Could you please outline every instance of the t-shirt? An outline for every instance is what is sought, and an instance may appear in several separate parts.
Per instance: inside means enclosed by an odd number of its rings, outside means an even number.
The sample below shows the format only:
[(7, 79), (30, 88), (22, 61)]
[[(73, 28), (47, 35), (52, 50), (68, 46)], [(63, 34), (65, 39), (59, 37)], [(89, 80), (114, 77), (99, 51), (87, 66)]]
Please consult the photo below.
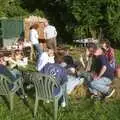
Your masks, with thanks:
[(106, 77), (112, 80), (113, 80), (114, 76), (114, 70), (110, 65), (106, 56), (102, 55), (99, 56), (95, 58), (93, 63), (95, 67), (94, 66), (94, 70), (97, 74), (97, 76), (100, 72), (103, 66), (105, 65), (107, 68), (105, 72), (102, 76), (102, 77)]
[(48, 63), (54, 63), (55, 62), (54, 59), (54, 55), (53, 57), (49, 57), (47, 52), (43, 52), (39, 58), (38, 60), (37, 67), (38, 72), (39, 71)]
[(47, 25), (49, 26), (45, 27), (44, 31), (44, 35), (45, 39), (49, 39), (54, 38), (57, 36), (57, 32), (55, 27), (51, 25)]
[(113, 48), (109, 48), (106, 52), (105, 50), (105, 55), (108, 59), (109, 62), (114, 62), (115, 61), (114, 50)]
[(41, 71), (41, 72), (45, 74), (54, 76), (57, 80), (57, 83), (60, 85), (64, 84), (67, 80), (67, 74), (65, 68), (61, 67), (59, 64), (55, 63), (49, 63), (45, 65)]
[(33, 45), (35, 44), (39, 44), (38, 38), (38, 34), (37, 30), (33, 29), (31, 29), (30, 32), (30, 36), (29, 37), (31, 38), (29, 38)]
[[(64, 83), (68, 81), (67, 76), (67, 72), (66, 74), (65, 68), (61, 67), (59, 64), (53, 63), (49, 63), (44, 66), (45, 67), (41, 70), (41, 74), (42, 73), (49, 75), (50, 75), (56, 78), (57, 81), (56, 81), (59, 86), (63, 85)], [(55, 86), (54, 93), (52, 94), (57, 95), (60, 91), (60, 87), (56, 88)]]

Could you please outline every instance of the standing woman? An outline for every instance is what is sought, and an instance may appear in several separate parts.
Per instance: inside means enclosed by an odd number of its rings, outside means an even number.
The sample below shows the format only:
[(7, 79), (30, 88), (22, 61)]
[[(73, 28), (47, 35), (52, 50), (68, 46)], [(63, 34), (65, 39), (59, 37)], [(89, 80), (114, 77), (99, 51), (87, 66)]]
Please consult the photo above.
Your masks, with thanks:
[(39, 25), (37, 24), (33, 24), (30, 29), (30, 38), (29, 38), (32, 43), (33, 46), (37, 53), (37, 58), (41, 55), (42, 51), (40, 47), (39, 40), (38, 41), (39, 36), (37, 31), (39, 27)]

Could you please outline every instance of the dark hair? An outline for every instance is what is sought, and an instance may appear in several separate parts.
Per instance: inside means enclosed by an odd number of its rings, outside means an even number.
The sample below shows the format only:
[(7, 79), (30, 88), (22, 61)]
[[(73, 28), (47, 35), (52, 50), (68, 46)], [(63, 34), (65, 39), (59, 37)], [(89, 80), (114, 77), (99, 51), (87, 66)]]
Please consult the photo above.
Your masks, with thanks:
[(89, 49), (90, 48), (97, 49), (97, 45), (94, 43), (89, 43), (87, 47)]
[(103, 44), (105, 43), (107, 48), (111, 47), (110, 46), (110, 41), (106, 39), (103, 40), (102, 39), (100, 43)]
[(59, 52), (55, 53), (55, 57), (54, 60), (55, 58), (55, 63), (61, 64), (64, 60), (64, 55), (61, 53), (57, 53)]
[(39, 24), (36, 23), (34, 24), (30, 27), (30, 29), (34, 29), (32, 28), (37, 29), (39, 28)]

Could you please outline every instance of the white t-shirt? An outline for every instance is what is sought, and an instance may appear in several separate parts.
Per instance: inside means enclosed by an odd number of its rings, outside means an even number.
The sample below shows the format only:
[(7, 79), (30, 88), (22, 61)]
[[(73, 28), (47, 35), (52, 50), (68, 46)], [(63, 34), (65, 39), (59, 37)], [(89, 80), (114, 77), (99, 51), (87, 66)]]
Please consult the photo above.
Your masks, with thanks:
[(57, 36), (57, 32), (55, 27), (51, 25), (48, 25), (48, 26), (44, 28), (44, 35), (45, 39), (49, 39), (54, 38)]
[(33, 29), (30, 30), (30, 34), (29, 38), (33, 45), (35, 44), (39, 44), (38, 38), (38, 34), (37, 30)]
[(38, 71), (42, 71), (40, 70), (48, 63), (54, 63), (55, 62), (54, 59), (54, 55), (53, 57), (49, 57), (47, 52), (43, 52), (39, 58), (38, 60), (37, 69)]

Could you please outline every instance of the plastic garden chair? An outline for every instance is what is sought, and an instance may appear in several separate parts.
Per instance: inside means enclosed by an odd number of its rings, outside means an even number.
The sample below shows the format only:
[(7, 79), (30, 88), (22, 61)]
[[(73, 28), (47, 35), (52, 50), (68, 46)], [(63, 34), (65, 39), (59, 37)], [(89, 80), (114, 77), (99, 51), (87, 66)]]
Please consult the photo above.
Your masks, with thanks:
[[(11, 82), (11, 80), (7, 77), (4, 75), (0, 74), (0, 95), (7, 96), (8, 96), (8, 97), (10, 101), (10, 109), (12, 112), (13, 108), (13, 102), (14, 94), (20, 89), (21, 89), (24, 95), (25, 95), (22, 82), (22, 78), (19, 78), (13, 82)], [(11, 85), (12, 88), (10, 88)]]
[[(54, 102), (54, 118), (55, 120), (57, 119), (58, 103), (59, 99), (63, 96), (63, 97), (65, 96), (65, 101), (66, 99), (66, 95), (65, 95), (66, 93), (66, 84), (64, 84), (64, 85), (60, 87), (57, 83), (54, 77), (47, 75), (36, 72), (32, 73), (33, 75), (32, 80), (35, 86), (36, 96), (35, 102), (34, 115), (35, 116), (37, 111), (38, 103), (39, 100), (48, 101)], [(60, 88), (60, 91), (56, 96), (53, 94), (55, 87), (58, 88)]]

